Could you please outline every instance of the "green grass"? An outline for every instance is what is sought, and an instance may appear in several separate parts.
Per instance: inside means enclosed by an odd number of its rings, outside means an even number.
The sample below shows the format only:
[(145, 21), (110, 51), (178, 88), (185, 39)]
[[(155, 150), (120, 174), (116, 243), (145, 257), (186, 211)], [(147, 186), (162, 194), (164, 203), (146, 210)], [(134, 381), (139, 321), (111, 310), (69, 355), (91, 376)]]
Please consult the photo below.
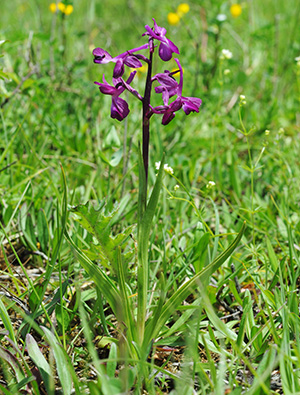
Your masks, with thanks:
[[(49, 12), (49, 1), (15, 1), (2, 4), (0, 17), (0, 63), (0, 335), (0, 393), (13, 394), (27, 390), (34, 394), (70, 393), (113, 394), (130, 393), (217, 394), (278, 394), (277, 381), (283, 394), (300, 394), (299, 294), (300, 250), (299, 134), (300, 130), (300, 69), (295, 59), (300, 53), (300, 3), (289, 0), (242, 1), (242, 14), (236, 19), (229, 14), (230, 2), (214, 1), (190, 2), (190, 10), (175, 27), (167, 24), (167, 15), (178, 7), (166, 1), (74, 1), (74, 12), (63, 19)], [(199, 96), (203, 102), (199, 114), (186, 115), (179, 112), (169, 125), (162, 127), (160, 116), (151, 119), (149, 178), (149, 197), (153, 191), (144, 222), (138, 208), (139, 192), (139, 143), (141, 139), (141, 105), (129, 96), (130, 115), (124, 122), (110, 119), (110, 98), (100, 94), (93, 81), (101, 81), (103, 72), (109, 82), (112, 65), (94, 65), (92, 51), (96, 47), (106, 48), (113, 56), (144, 43), (144, 24), (151, 25), (153, 16), (180, 50), (180, 61), (184, 69), (184, 96)], [(155, 162), (162, 160), (163, 155), (175, 173), (156, 176)], [(149, 245), (146, 268), (141, 277), (139, 247), (147, 251), (149, 232)], [(220, 60), (221, 49), (231, 50), (233, 59)], [(135, 87), (143, 89), (144, 74), (138, 73)], [(156, 60), (153, 71), (162, 72), (163, 65)], [(137, 310), (146, 316), (146, 322), (137, 316)], [(240, 104), (240, 94), (245, 95), (246, 104)], [(209, 180), (216, 184), (208, 189)], [(142, 282), (148, 275), (149, 285)]]

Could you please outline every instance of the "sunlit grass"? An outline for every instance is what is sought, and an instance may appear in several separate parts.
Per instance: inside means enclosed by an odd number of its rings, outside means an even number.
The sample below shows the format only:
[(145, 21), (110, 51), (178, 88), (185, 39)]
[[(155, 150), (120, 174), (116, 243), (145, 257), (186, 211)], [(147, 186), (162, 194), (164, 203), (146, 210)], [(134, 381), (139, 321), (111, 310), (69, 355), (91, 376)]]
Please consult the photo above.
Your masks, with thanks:
[[(299, 4), (291, 1), (242, 2), (234, 9), (233, 2), (209, 1), (189, 3), (184, 14), (180, 13), (180, 2), (138, 1), (65, 2), (65, 7), (73, 6), (72, 13), (54, 12), (49, 9), (51, 2), (15, 1), (1, 5), (0, 30), (0, 64), (0, 243), (0, 346), (0, 392), (11, 394), (28, 389), (35, 394), (54, 391), (103, 394), (150, 393), (196, 394), (246, 394), (299, 393), (299, 307), (298, 294), (300, 269), (299, 242), (300, 221), (299, 194), (300, 68)], [(189, 117), (178, 113), (172, 123), (163, 128), (158, 117), (152, 121), (149, 169), (150, 194), (157, 178), (156, 164), (165, 152), (165, 161), (174, 173), (164, 175), (162, 189), (150, 233), (146, 339), (142, 356), (134, 335), (137, 310), (137, 257), (138, 143), (141, 138), (139, 104), (130, 99), (130, 118), (122, 124), (110, 118), (110, 99), (99, 95), (93, 83), (111, 75), (110, 65), (104, 70), (93, 63), (92, 49), (100, 45), (114, 55), (144, 43), (141, 35), (153, 17), (167, 29), (168, 35), (180, 48), (180, 61), (184, 69), (184, 91), (187, 96), (199, 96), (203, 101), (200, 113)], [(92, 215), (97, 208), (103, 221), (109, 217), (109, 237), (125, 237), (118, 247), (128, 260), (118, 260), (115, 267), (101, 253), (101, 236), (79, 223), (74, 213), (81, 213), (86, 202)], [(244, 222), (247, 228), (239, 242), (234, 241)], [(135, 87), (142, 87), (144, 75), (140, 70)], [(217, 271), (208, 264), (222, 262)], [(224, 252), (228, 247), (232, 254), (227, 260)], [(154, 72), (161, 72), (157, 61)], [(42, 372), (40, 379), (33, 368)]]

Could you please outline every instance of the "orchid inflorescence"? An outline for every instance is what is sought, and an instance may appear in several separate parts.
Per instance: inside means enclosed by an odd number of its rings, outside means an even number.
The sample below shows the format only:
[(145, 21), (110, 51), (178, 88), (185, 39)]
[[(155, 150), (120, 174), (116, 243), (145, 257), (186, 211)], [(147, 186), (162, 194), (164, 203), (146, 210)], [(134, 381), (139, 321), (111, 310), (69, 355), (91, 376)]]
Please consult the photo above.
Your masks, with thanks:
[[(154, 18), (154, 29), (147, 25), (145, 27), (146, 31), (142, 36), (148, 36), (149, 40), (147, 44), (141, 46), (127, 51), (113, 58), (108, 52), (101, 48), (96, 48), (93, 50), (94, 62), (98, 64), (105, 64), (111, 62), (115, 63), (113, 74), (112, 85), (108, 83), (103, 74), (103, 83), (95, 82), (102, 93), (112, 96), (111, 117), (120, 121), (127, 117), (130, 111), (127, 102), (119, 96), (126, 90), (142, 101), (144, 110), (144, 120), (149, 120), (153, 114), (162, 114), (162, 124), (166, 125), (175, 117), (175, 113), (182, 108), (187, 115), (193, 112), (199, 112), (199, 108), (201, 104), (201, 99), (194, 97), (182, 97), (183, 75), (183, 71), (179, 60), (174, 58), (178, 66), (178, 70), (171, 72), (166, 70), (151, 77), (152, 63), (152, 56), (156, 47), (153, 40), (159, 41), (159, 46), (158, 50), (159, 56), (163, 61), (169, 61), (172, 57), (173, 53), (180, 54), (176, 45), (166, 37), (166, 29), (157, 25)], [(126, 82), (123, 78), (125, 70), (125, 66), (135, 69), (142, 67), (144, 61), (148, 66), (148, 72), (144, 96), (138, 93), (131, 85), (137, 71), (132, 71)], [(156, 81), (159, 85), (155, 87), (155, 93), (162, 93), (163, 104), (156, 107), (151, 107), (150, 100), (152, 84)], [(150, 55), (148, 58), (139, 52), (148, 48)], [(180, 79), (179, 83), (174, 79), (173, 75), (180, 72)], [(175, 96), (178, 96), (173, 102), (168, 101)]]

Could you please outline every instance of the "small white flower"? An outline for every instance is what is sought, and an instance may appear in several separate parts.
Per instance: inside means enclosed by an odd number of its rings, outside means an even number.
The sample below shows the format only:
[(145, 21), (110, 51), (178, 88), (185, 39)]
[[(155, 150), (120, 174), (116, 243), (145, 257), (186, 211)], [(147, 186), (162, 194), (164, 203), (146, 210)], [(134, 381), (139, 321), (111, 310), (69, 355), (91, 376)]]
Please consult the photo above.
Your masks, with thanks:
[(155, 162), (155, 166), (156, 170), (159, 170), (161, 164), (160, 160), (159, 162)]
[(241, 95), (239, 96), (240, 98), (240, 106), (245, 105), (247, 103), (245, 99), (245, 95)]
[(219, 22), (224, 22), (227, 18), (228, 17), (224, 14), (218, 14), (216, 18)]
[(270, 130), (265, 130), (265, 134), (267, 137), (270, 133)]
[(295, 58), (295, 61), (298, 62), (300, 61), (300, 56), (299, 56)]
[(178, 184), (177, 183), (174, 187), (174, 191), (176, 191), (180, 188)]
[(233, 56), (231, 51), (226, 49), (222, 49), (220, 57), (221, 60), (229, 59), (233, 58), (231, 57)]
[(225, 69), (224, 71), (224, 75), (227, 75), (231, 73), (230, 69)]
[(207, 189), (211, 189), (216, 185), (214, 181), (209, 181), (207, 185), (206, 186)]
[[(165, 171), (170, 174), (173, 174), (174, 172), (173, 168), (168, 165), (169, 164), (164, 164), (164, 171)], [(159, 162), (155, 162), (155, 166), (156, 170), (159, 170), (161, 165), (161, 164), (160, 160)]]
[(172, 174), (174, 173), (174, 171), (172, 167), (168, 166), (168, 164), (165, 164), (164, 167), (164, 169), (167, 173)]

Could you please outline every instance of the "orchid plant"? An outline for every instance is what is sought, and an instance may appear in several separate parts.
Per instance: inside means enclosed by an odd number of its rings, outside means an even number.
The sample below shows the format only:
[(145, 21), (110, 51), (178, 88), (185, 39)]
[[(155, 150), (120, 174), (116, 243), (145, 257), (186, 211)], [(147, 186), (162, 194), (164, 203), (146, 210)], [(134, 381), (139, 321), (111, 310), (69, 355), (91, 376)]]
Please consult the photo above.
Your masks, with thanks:
[[(142, 102), (142, 150), (139, 150), (139, 184), (138, 207), (137, 252), (137, 309), (135, 309), (133, 296), (135, 291), (131, 290), (126, 280), (128, 257), (122, 250), (121, 245), (133, 231), (131, 226), (115, 237), (110, 235), (110, 223), (114, 214), (106, 215), (88, 205), (74, 207), (72, 211), (78, 215), (79, 221), (97, 240), (97, 250), (102, 266), (107, 267), (117, 280), (112, 280), (99, 265), (95, 265), (76, 245), (69, 236), (68, 239), (79, 260), (85, 269), (94, 280), (100, 293), (104, 295), (111, 307), (121, 327), (123, 327), (122, 342), (126, 342), (129, 355), (135, 359), (146, 361), (153, 343), (174, 311), (195, 288), (199, 287), (199, 282), (207, 281), (209, 277), (233, 252), (243, 233), (243, 228), (232, 243), (221, 255), (183, 284), (166, 301), (166, 285), (163, 272), (160, 276), (160, 295), (156, 304), (152, 302), (150, 309), (148, 300), (149, 290), (149, 274), (148, 251), (151, 228), (161, 189), (164, 170), (164, 157), (160, 162), (159, 170), (156, 179), (150, 198), (147, 197), (149, 153), (150, 119), (155, 114), (162, 115), (162, 124), (167, 125), (174, 119), (175, 113), (181, 109), (188, 115), (192, 112), (198, 113), (202, 102), (200, 98), (183, 96), (183, 70), (178, 58), (174, 58), (179, 68), (175, 71), (167, 71), (152, 75), (153, 59), (157, 46), (160, 59), (164, 62), (171, 60), (173, 54), (180, 54), (177, 46), (166, 37), (166, 29), (157, 25), (154, 19), (154, 27), (145, 26), (146, 32), (142, 35), (148, 37), (148, 43), (136, 48), (127, 51), (115, 57), (111, 56), (107, 51), (101, 48), (93, 49), (94, 61), (97, 64), (115, 63), (111, 85), (103, 78), (103, 82), (95, 82), (101, 93), (112, 96), (111, 117), (119, 121), (127, 117), (130, 111), (128, 104), (121, 96), (126, 90)], [(132, 85), (136, 71), (131, 72), (128, 78), (124, 80), (125, 68), (138, 69), (145, 62), (148, 68), (143, 96)], [(151, 106), (151, 95), (153, 86), (156, 94), (162, 94), (162, 104), (158, 106)], [(175, 73), (180, 73), (179, 83), (174, 78)], [(148, 50), (148, 57), (140, 53)], [(168, 329), (168, 333), (172, 333), (172, 329)]]
[[(149, 156), (150, 119), (155, 114), (162, 114), (162, 124), (166, 125), (175, 117), (175, 113), (182, 108), (187, 115), (193, 112), (199, 112), (199, 108), (202, 102), (200, 98), (182, 96), (183, 78), (183, 70), (179, 60), (175, 59), (178, 66), (178, 70), (171, 72), (167, 70), (152, 76), (153, 60), (157, 42), (159, 43), (158, 54), (163, 62), (170, 61), (174, 53), (179, 54), (177, 46), (166, 37), (166, 29), (157, 25), (153, 18), (154, 27), (145, 26), (146, 32), (142, 35), (148, 37), (148, 43), (136, 48), (127, 51), (115, 57), (111, 56), (106, 50), (97, 47), (93, 51), (95, 64), (105, 64), (111, 62), (116, 63), (113, 71), (112, 86), (108, 83), (103, 74), (103, 83), (95, 82), (102, 94), (112, 95), (111, 117), (120, 121), (127, 117), (130, 111), (128, 103), (119, 96), (126, 90), (142, 102), (143, 113), (142, 124), (142, 154), (144, 173), (140, 174), (140, 181), (138, 235), (138, 266), (140, 273), (138, 292), (140, 303), (138, 303), (138, 317), (140, 333), (140, 337), (143, 338), (147, 300), (148, 268), (147, 260), (148, 250), (148, 237), (145, 244), (145, 235), (149, 235), (148, 229), (153, 217), (144, 217), (147, 206), (147, 191)], [(131, 72), (128, 79), (124, 81), (125, 66), (135, 70), (142, 66), (142, 62), (146, 63), (148, 68), (143, 97), (131, 84), (136, 74), (136, 71)], [(151, 103), (151, 93), (155, 82), (159, 83), (154, 89), (157, 94), (162, 94), (162, 105), (153, 107)], [(180, 73), (180, 79), (179, 84), (175, 79), (173, 74)], [(139, 53), (144, 50), (148, 50), (148, 57)], [(155, 201), (159, 198), (157, 193)], [(175, 97), (175, 101), (169, 101)]]
[[(183, 70), (178, 59), (175, 60), (178, 66), (178, 70), (171, 72), (167, 70), (152, 77), (153, 56), (156, 48), (155, 41), (159, 42), (158, 54), (161, 60), (165, 62), (170, 61), (174, 53), (179, 55), (179, 51), (176, 45), (166, 37), (166, 29), (157, 25), (154, 18), (154, 29), (147, 25), (145, 27), (146, 31), (142, 36), (148, 36), (148, 44), (127, 51), (115, 57), (113, 57), (106, 51), (101, 48), (97, 48), (93, 50), (94, 62), (98, 64), (105, 64), (109, 62), (114, 62), (115, 66), (113, 72), (113, 85), (108, 84), (103, 74), (103, 83), (95, 82), (102, 93), (112, 96), (111, 117), (121, 121), (126, 118), (130, 111), (127, 102), (119, 96), (126, 90), (131, 93), (142, 102), (143, 108), (143, 119), (142, 123), (143, 127), (143, 160), (146, 178), (147, 181), (148, 171), (149, 141), (150, 119), (153, 114), (163, 114), (162, 120), (162, 124), (166, 125), (175, 117), (175, 113), (182, 108), (187, 115), (193, 112), (199, 112), (199, 108), (202, 102), (198, 97), (182, 97), (183, 77)], [(137, 71), (132, 71), (126, 82), (123, 78), (125, 70), (125, 66), (136, 69), (142, 66), (141, 62), (145, 62), (148, 67), (147, 77), (146, 77), (144, 94), (143, 96), (136, 90), (131, 85)], [(155, 92), (162, 95), (163, 104), (159, 106), (153, 107), (150, 102), (152, 88), (155, 80), (159, 85), (154, 88)], [(148, 58), (138, 52), (146, 49), (150, 52)], [(179, 84), (174, 78), (173, 75), (180, 72), (180, 80)], [(177, 96), (175, 100), (170, 103), (170, 99)]]

